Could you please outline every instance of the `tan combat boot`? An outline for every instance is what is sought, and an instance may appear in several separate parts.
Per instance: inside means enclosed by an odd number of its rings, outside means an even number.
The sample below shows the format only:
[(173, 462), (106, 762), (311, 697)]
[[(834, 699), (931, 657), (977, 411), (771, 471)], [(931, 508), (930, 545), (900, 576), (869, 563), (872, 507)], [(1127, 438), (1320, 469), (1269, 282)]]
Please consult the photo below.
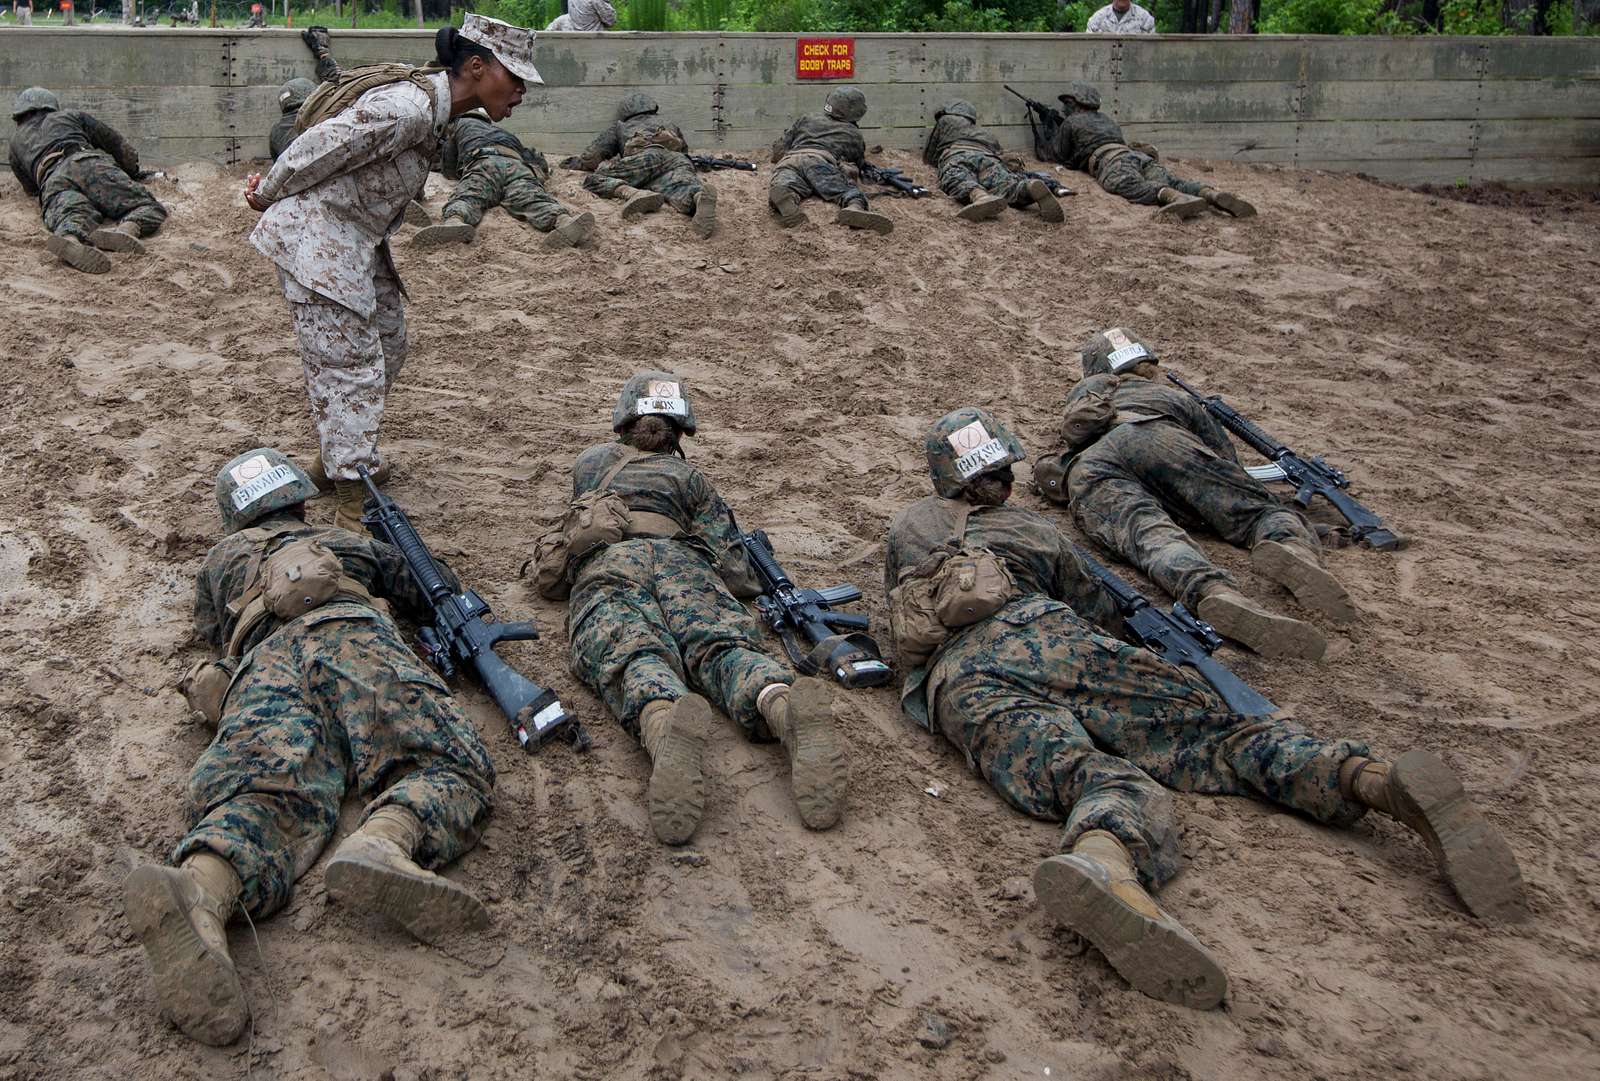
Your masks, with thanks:
[(695, 235), (703, 239), (711, 236), (716, 227), (717, 192), (711, 185), (705, 183), (695, 197), (695, 208), (691, 223), (691, 227)]
[(98, 274), (107, 272), (111, 267), (111, 261), (107, 255), (72, 236), (53, 234), (47, 239), (47, 250), (65, 265), (85, 273)]
[(893, 222), (886, 215), (871, 211), (864, 207), (855, 207), (845, 206), (838, 211), (835, 218), (835, 223), (845, 225), (853, 229), (869, 230), (885, 236), (893, 231)]
[(1182, 193), (1170, 187), (1163, 187), (1158, 193), (1158, 200), (1161, 206), (1154, 216), (1159, 219), (1168, 220), (1185, 220), (1195, 217), (1204, 211), (1209, 204), (1203, 199)]
[(1043, 221), (1060, 224), (1065, 218), (1064, 210), (1059, 200), (1044, 181), (1036, 179), (1030, 179), (1027, 184), (1027, 190), (1033, 202), (1037, 207)]
[(423, 835), (423, 824), (410, 810), (390, 803), (373, 812), (363, 825), (342, 843), (326, 867), (325, 882), (330, 897), (342, 904), (379, 913), (399, 923), (417, 939), (431, 944), (457, 931), (483, 929), (490, 924), (488, 913), (480, 901), (461, 885), (420, 867), (411, 859)]
[(784, 228), (791, 228), (804, 223), (808, 220), (800, 206), (800, 199), (791, 193), (785, 193), (772, 201), (772, 205), (778, 216), (780, 226)]
[(1361, 614), (1343, 587), (1321, 564), (1317, 554), (1298, 543), (1270, 541), (1258, 543), (1251, 551), (1253, 567), (1264, 576), (1290, 590), (1301, 605), (1319, 612), (1338, 623), (1348, 623)]
[(623, 220), (629, 220), (657, 210), (663, 205), (665, 198), (661, 193), (646, 191), (623, 185), (611, 194), (609, 198), (625, 200), (621, 213)]
[(1198, 603), (1196, 613), (1200, 619), (1212, 625), (1218, 633), (1242, 644), (1266, 658), (1295, 658), (1320, 660), (1326, 651), (1326, 639), (1315, 626), (1289, 617), (1269, 612), (1229, 586), (1217, 584)]
[(804, 824), (813, 829), (824, 830), (836, 824), (841, 816), (848, 784), (848, 767), (844, 747), (832, 718), (832, 686), (826, 680), (802, 676), (793, 686), (775, 683), (763, 689), (756, 702), (760, 713), (787, 751), (791, 767), (791, 787)]
[(1236, 218), (1256, 217), (1257, 211), (1253, 205), (1234, 194), (1209, 187), (1203, 187), (1199, 196), (1212, 206)]
[(140, 238), (138, 224), (128, 221), (121, 221), (114, 225), (97, 228), (91, 236), (90, 241), (94, 247), (103, 251), (137, 254), (145, 254), (145, 248)]
[(702, 765), (703, 750), (712, 722), (712, 710), (708, 701), (700, 695), (691, 694), (674, 701), (658, 700), (648, 703), (641, 711), (639, 723), (641, 742), (652, 760), (653, 768), (647, 792), (647, 804), (653, 831), (662, 844), (678, 845), (688, 841), (700, 822), (705, 805), (704, 780)]
[(124, 883), (125, 914), (132, 928), (144, 947), (162, 1012), (190, 1038), (215, 1047), (230, 1044), (240, 1036), (250, 1019), (245, 993), (228, 951), (225, 926), (241, 892), (241, 882), (228, 861), (208, 851), (189, 856), (178, 869), (146, 864), (134, 870)]
[[(328, 478), (321, 453), (317, 451), (307, 469), (307, 473), (315, 487), (321, 492), (326, 493), (333, 491), (335, 482)], [(391, 472), (389, 461), (384, 458), (375, 470), (370, 471), (374, 482), (381, 487), (390, 480)]]
[(367, 531), (361, 520), (366, 494), (365, 485), (360, 481), (337, 479), (334, 483), (335, 515), (333, 523), (335, 527), (360, 535)]
[(1156, 999), (1196, 1009), (1212, 1009), (1223, 1001), (1229, 984), (1222, 965), (1173, 917), (1164, 911), (1139, 884), (1129, 853), (1117, 837), (1106, 831), (1092, 830), (1081, 835), (1070, 853), (1043, 860), (1034, 875), (1035, 894), (1043, 907), (1062, 924), (1090, 941), (1135, 989)]
[(432, 218), (426, 206), (417, 200), (413, 199), (409, 201), (404, 211), (404, 221), (408, 224), (419, 227), (430, 225)]
[(563, 213), (557, 220), (552, 229), (546, 236), (544, 246), (548, 248), (578, 247), (592, 234), (595, 220), (591, 211), (575, 216)]
[(1339, 769), (1340, 793), (1346, 797), (1392, 817), (1416, 831), (1423, 838), (1439, 869), (1468, 910), (1475, 916), (1509, 922), (1521, 920), (1527, 913), (1519, 867), (1510, 846), (1473, 806), (1459, 781), (1438, 757), (1422, 750), (1410, 750), (1392, 764), (1359, 757), (1347, 759)]
[(411, 242), (416, 248), (427, 249), (445, 246), (451, 244), (468, 244), (475, 238), (475, 227), (460, 219), (446, 218), (441, 223), (429, 225), (419, 230), (412, 238)]
[(971, 222), (977, 222), (991, 220), (999, 216), (1005, 208), (1006, 204), (1004, 200), (987, 192), (981, 188), (973, 188), (968, 196), (969, 204), (957, 212), (958, 219)]

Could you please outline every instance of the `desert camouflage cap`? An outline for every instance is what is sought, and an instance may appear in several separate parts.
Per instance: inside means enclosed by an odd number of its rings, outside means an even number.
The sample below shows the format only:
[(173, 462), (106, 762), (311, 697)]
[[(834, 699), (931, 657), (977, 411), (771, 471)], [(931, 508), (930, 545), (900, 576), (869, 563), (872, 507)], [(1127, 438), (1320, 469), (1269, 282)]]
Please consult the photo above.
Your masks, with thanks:
[(620, 431), (627, 425), (642, 416), (655, 415), (667, 418), (685, 435), (695, 435), (696, 425), (687, 385), (680, 375), (658, 371), (646, 371), (634, 374), (625, 383), (613, 413), (613, 431)]
[(463, 38), (489, 49), (504, 66), (527, 83), (543, 85), (543, 80), (533, 62), (533, 44), (536, 35), (534, 31), (480, 15), (470, 13), (465, 16), (460, 33)]
[(866, 113), (867, 105), (864, 93), (853, 86), (842, 86), (832, 89), (825, 99), (824, 112), (833, 118), (853, 123), (858, 122)]
[(1117, 374), (1146, 361), (1159, 363), (1159, 357), (1154, 349), (1132, 332), (1120, 327), (1113, 327), (1094, 334), (1081, 346), (1081, 361), (1084, 375)]
[(257, 448), (233, 458), (219, 472), (216, 479), (215, 492), (226, 534), (237, 532), (269, 514), (301, 503), (317, 494), (317, 489), (307, 474), (280, 452), (271, 448)]
[(617, 120), (625, 121), (635, 116), (657, 113), (660, 105), (649, 95), (641, 92), (635, 92), (629, 94), (622, 99), (617, 110)]
[(40, 110), (47, 111), (58, 111), (60, 107), (59, 100), (55, 94), (47, 89), (38, 86), (28, 88), (19, 93), (15, 99), (12, 111), (12, 118), (16, 120), (27, 113)]
[(1092, 85), (1081, 82), (1072, 82), (1065, 93), (1058, 95), (1058, 99), (1066, 105), (1074, 102), (1088, 109), (1098, 110), (1101, 105), (1101, 98), (1097, 89)]
[(316, 85), (309, 79), (302, 77), (297, 77), (286, 82), (279, 90), (278, 101), (283, 112), (288, 113), (298, 110), (310, 94), (315, 91)]
[(968, 101), (957, 99), (944, 104), (934, 115), (936, 121), (946, 115), (951, 115), (963, 117), (975, 123), (978, 119), (975, 107)]
[(1022, 444), (1008, 429), (987, 411), (976, 407), (963, 407), (947, 414), (934, 423), (925, 437), (925, 450), (931, 477), (936, 493), (945, 498), (957, 498), (972, 480), (984, 474), (1027, 459)]

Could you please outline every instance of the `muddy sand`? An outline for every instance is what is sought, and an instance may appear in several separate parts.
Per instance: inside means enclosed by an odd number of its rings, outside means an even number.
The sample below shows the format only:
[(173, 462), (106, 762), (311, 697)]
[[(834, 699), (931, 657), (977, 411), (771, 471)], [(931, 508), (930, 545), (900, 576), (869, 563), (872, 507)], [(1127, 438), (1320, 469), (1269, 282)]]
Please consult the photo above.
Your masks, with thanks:
[[(557, 194), (600, 218), (592, 247), (557, 253), (497, 210), (470, 249), (395, 251), (410, 294), (411, 356), (385, 419), (395, 495), (437, 549), (508, 618), (535, 617), (546, 637), (503, 650), (586, 718), (595, 748), (521, 756), (492, 702), (470, 685), (459, 696), (496, 758), (499, 800), (482, 845), (452, 870), (490, 902), (494, 933), (441, 952), (328, 900), (319, 863), (284, 912), (230, 940), (257, 1016), (254, 1034), (227, 1050), (195, 1046), (158, 1017), (142, 954), (122, 915), (120, 881), (136, 861), (162, 859), (185, 829), (185, 775), (209, 735), (188, 720), (174, 682), (200, 651), (189, 630), (192, 577), (218, 528), (211, 479), (225, 458), (266, 443), (308, 459), (314, 446), (289, 320), (269, 266), (248, 247), (239, 171), (187, 165), (153, 184), (173, 215), (145, 258), (117, 256), (113, 275), (82, 277), (47, 257), (35, 205), (6, 181), (0, 229), (9, 260), (0, 469), (0, 1078), (680, 1078), (1467, 1079), (1600, 1077), (1600, 786), (1596, 444), (1600, 205), (1580, 199), (1511, 207), (1471, 205), (1327, 175), (1189, 163), (1259, 203), (1262, 219), (1164, 226), (1077, 176), (1065, 228), (1017, 212), (980, 227), (952, 221), (948, 199), (880, 201), (898, 225), (890, 238), (844, 232), (814, 203), (809, 227), (781, 233), (766, 215), (762, 176), (720, 174), (722, 231), (702, 244), (670, 209), (632, 224), (558, 172)], [(1227, 1008), (1200, 1014), (1145, 999), (1038, 909), (1028, 881), (1059, 829), (1010, 811), (945, 743), (903, 719), (890, 688), (840, 695), (854, 778), (847, 820), (827, 834), (800, 826), (776, 747), (747, 745), (729, 723), (709, 756), (709, 811), (692, 846), (674, 851), (653, 841), (642, 805), (647, 759), (566, 669), (561, 606), (538, 600), (517, 576), (537, 534), (562, 506), (577, 451), (608, 436), (610, 409), (624, 376), (646, 366), (674, 368), (694, 382), (702, 433), (689, 448), (748, 527), (765, 526), (794, 577), (809, 585), (858, 582), (882, 631), (882, 540), (892, 512), (929, 491), (919, 441), (932, 418), (967, 402), (995, 409), (1035, 453), (1048, 448), (1087, 333), (1121, 322), (1166, 348), (1169, 364), (1295, 444), (1349, 467), (1362, 497), (1413, 541), (1398, 555), (1339, 548), (1328, 557), (1367, 615), (1330, 635), (1327, 661), (1268, 664), (1229, 648), (1226, 662), (1319, 733), (1359, 736), (1389, 754), (1422, 745), (1449, 761), (1520, 855), (1533, 917), (1512, 928), (1468, 918), (1407, 831), (1374, 817), (1343, 833), (1247, 799), (1178, 796), (1189, 864), (1162, 899), (1226, 963), (1233, 983)], [(1250, 593), (1295, 610), (1235, 549), (1202, 542)], [(1017, 502), (1070, 523), (1019, 486)]]

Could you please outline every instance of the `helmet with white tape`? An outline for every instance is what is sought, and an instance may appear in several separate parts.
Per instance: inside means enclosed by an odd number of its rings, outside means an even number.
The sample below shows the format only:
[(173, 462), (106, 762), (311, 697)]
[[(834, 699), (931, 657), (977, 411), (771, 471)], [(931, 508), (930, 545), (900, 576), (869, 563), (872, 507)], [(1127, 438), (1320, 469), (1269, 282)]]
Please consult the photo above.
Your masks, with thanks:
[(967, 485), (979, 476), (1026, 460), (1026, 454), (1019, 440), (987, 411), (976, 407), (963, 407), (945, 415), (932, 425), (925, 438), (925, 449), (931, 478), (937, 495), (951, 499), (959, 497)]
[(687, 383), (678, 374), (656, 371), (634, 373), (625, 383), (613, 413), (613, 431), (621, 432), (627, 425), (643, 416), (656, 415), (671, 421), (682, 434), (692, 435), (697, 431)]
[(1156, 351), (1138, 336), (1121, 327), (1113, 327), (1095, 334), (1084, 343), (1081, 350), (1082, 369), (1085, 376), (1100, 374), (1120, 374), (1143, 362), (1160, 363)]
[(307, 474), (277, 449), (257, 448), (233, 458), (218, 473), (215, 486), (216, 497), (226, 533), (234, 533), (270, 514), (302, 503), (317, 494), (317, 489)]
[(854, 86), (840, 86), (831, 90), (825, 99), (824, 112), (829, 116), (835, 119), (852, 123), (860, 122), (867, 111), (867, 103), (863, 92)]
[(282, 113), (289, 113), (297, 111), (305, 101), (316, 89), (316, 84), (304, 77), (298, 77), (289, 80), (280, 87), (278, 100)]

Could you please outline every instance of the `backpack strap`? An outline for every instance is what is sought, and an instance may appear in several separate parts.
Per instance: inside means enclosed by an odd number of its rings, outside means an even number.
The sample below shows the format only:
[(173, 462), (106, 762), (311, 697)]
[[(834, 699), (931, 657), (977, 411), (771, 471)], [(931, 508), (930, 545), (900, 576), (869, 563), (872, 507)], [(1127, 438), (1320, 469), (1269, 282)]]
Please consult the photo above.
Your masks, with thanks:
[(951, 528), (955, 548), (960, 547), (964, 538), (970, 516), (974, 509), (973, 505), (965, 500), (948, 500), (952, 517)]
[(600, 491), (607, 490), (620, 472), (625, 466), (642, 455), (638, 449), (628, 444), (621, 444), (624, 452), (602, 477), (595, 490)]

